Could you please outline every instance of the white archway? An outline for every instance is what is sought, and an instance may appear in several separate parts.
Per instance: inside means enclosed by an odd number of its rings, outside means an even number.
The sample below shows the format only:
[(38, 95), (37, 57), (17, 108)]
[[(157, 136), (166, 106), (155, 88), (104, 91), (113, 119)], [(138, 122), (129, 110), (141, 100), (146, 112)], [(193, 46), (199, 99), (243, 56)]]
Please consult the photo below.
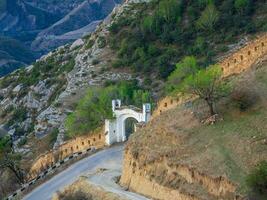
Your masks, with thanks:
[(148, 122), (150, 118), (151, 114), (151, 108), (150, 104), (143, 104), (143, 109), (140, 109), (133, 106), (121, 106), (121, 101), (119, 100), (113, 100), (112, 103), (112, 107), (114, 119), (110, 120), (106, 120), (105, 123), (106, 142), (109, 146), (110, 145), (117, 142), (123, 142), (127, 140), (126, 134), (125, 131), (125, 120), (129, 118), (134, 118), (138, 123), (143, 122)]

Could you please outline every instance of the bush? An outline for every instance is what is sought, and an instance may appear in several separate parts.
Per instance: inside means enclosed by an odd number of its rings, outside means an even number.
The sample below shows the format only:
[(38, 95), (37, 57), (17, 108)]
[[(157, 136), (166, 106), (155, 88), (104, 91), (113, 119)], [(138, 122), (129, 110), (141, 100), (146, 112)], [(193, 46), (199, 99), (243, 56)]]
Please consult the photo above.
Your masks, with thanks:
[(68, 192), (61, 193), (58, 195), (58, 199), (61, 200), (93, 200), (91, 195), (89, 194), (87, 194), (81, 191), (72, 191)]
[(27, 117), (27, 109), (23, 107), (15, 109), (12, 117), (12, 121), (19, 122), (23, 122)]
[(124, 66), (124, 63), (122, 59), (117, 59), (113, 61), (112, 62), (112, 67), (115, 68), (120, 68)]
[(54, 128), (51, 132), (49, 136), (49, 143), (51, 147), (52, 148), (57, 139), (57, 138), (59, 131), (57, 128)]
[(202, 12), (201, 16), (197, 22), (198, 29), (199, 28), (205, 30), (212, 31), (217, 22), (219, 18), (219, 13), (216, 8), (213, 4), (209, 4), (211, 5), (207, 5), (206, 9)]
[(106, 45), (106, 40), (103, 36), (99, 36), (98, 40), (97, 41), (99, 49), (100, 48), (104, 48)]
[(94, 44), (94, 40), (88, 40), (88, 41), (85, 46), (85, 49), (87, 49), (91, 48)]
[(236, 90), (232, 92), (231, 97), (232, 102), (238, 107), (240, 111), (245, 111), (247, 110), (257, 103), (258, 99), (258, 95), (255, 91), (249, 90), (245, 88), (241, 88), (241, 89)]
[(24, 146), (27, 142), (27, 137), (22, 137), (19, 142), (18, 145), (20, 147)]
[(249, 175), (248, 174), (247, 179), (246, 181), (247, 185), (251, 191), (252, 192), (266, 197), (267, 195), (267, 161), (263, 161), (257, 165), (255, 169), (251, 171)]
[(97, 59), (93, 59), (92, 61), (92, 65), (96, 65), (99, 64), (100, 61)]
[(63, 71), (69, 72), (72, 71), (73, 67), (74, 69), (75, 63), (75, 59), (74, 58), (70, 58), (70, 59), (63, 67)]

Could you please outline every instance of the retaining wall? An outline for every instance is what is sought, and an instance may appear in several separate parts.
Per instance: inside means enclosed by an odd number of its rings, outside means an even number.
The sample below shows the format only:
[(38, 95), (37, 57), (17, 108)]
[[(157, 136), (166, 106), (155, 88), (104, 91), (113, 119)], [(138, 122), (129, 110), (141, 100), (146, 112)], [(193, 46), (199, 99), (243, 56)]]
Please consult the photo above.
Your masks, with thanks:
[(29, 180), (34, 178), (43, 171), (50, 167), (59, 160), (63, 160), (65, 158), (75, 153), (80, 152), (87, 149), (91, 147), (93, 147), (97, 149), (101, 148), (105, 146), (105, 137), (104, 132), (102, 127), (101, 129), (95, 132), (88, 135), (84, 136), (77, 137), (68, 141), (63, 144), (56, 150), (52, 150), (38, 157), (32, 166), (28, 174), (28, 175), (27, 179)]
[[(232, 75), (240, 74), (241, 73), (249, 69), (256, 63), (262, 59), (266, 54), (267, 56), (267, 34), (263, 34), (259, 36), (256, 39), (249, 42), (241, 48), (232, 54), (228, 56), (225, 57), (222, 61), (218, 62), (218, 65), (222, 68), (223, 74), (223, 78), (226, 78)], [(173, 97), (169, 96), (165, 97), (158, 102), (157, 107), (153, 113), (152, 117), (158, 116), (159, 115), (163, 112), (167, 110), (175, 108), (175, 107), (184, 103), (193, 98), (195, 98), (193, 96), (183, 97), (182, 96), (178, 94), (177, 96)]]

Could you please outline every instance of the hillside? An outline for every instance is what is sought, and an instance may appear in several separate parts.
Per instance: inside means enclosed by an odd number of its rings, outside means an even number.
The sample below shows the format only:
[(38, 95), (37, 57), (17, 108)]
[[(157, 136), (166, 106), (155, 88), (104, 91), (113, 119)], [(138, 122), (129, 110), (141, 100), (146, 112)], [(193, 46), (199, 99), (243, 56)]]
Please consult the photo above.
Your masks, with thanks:
[[(154, 107), (156, 102), (170, 92), (168, 86), (171, 74), (175, 71), (176, 63), (182, 61), (187, 56), (195, 56), (197, 65), (204, 69), (211, 64), (219, 63), (226, 57), (250, 44), (249, 41), (266, 34), (267, 6), (266, 1), (246, 1), (247, 3), (240, 5), (231, 0), (215, 1), (213, 5), (205, 1), (175, 1), (171, 0), (143, 1), (130, 0), (117, 7), (100, 23), (89, 11), (100, 9), (95, 13), (102, 19), (111, 9), (110, 5), (115, 6), (116, 2), (103, 0), (95, 2), (85, 1), (73, 8), (57, 1), (56, 12), (62, 7), (68, 13), (62, 19), (40, 31), (36, 48), (57, 44), (58, 39), (70, 38), (74, 41), (73, 35), (84, 36), (72, 43), (60, 47), (50, 52), (29, 66), (18, 70), (0, 79), (0, 124), (8, 133), (8, 139), (15, 153), (19, 154), (18, 163), (26, 163), (27, 167), (21, 165), (26, 174), (39, 155), (52, 149), (56, 149), (70, 138), (88, 134), (99, 126), (103, 125), (105, 118), (111, 115), (110, 102), (112, 98), (121, 98), (126, 103), (139, 105), (150, 100)], [(231, 144), (230, 135), (234, 135), (235, 143), (240, 135), (235, 124), (249, 125), (248, 121), (255, 117), (255, 123), (261, 123), (265, 115), (264, 106), (265, 88), (260, 82), (260, 74), (265, 83), (265, 67), (259, 67), (250, 73), (258, 74), (256, 79), (250, 78), (253, 84), (258, 85), (261, 100), (254, 107), (244, 112), (239, 111), (234, 105), (228, 109), (226, 102), (232, 103), (230, 97), (220, 102), (219, 108), (225, 120), (209, 127), (200, 123), (204, 112), (204, 106), (200, 102), (197, 110), (190, 103), (184, 107), (180, 107), (154, 119), (147, 127), (133, 136), (128, 145), (126, 161), (134, 159), (141, 167), (147, 159), (158, 159), (161, 151), (171, 155), (179, 161), (179, 155), (183, 155), (185, 164), (192, 163), (192, 167), (199, 167), (199, 173), (203, 169), (218, 177), (237, 172), (236, 177), (219, 178), (214, 180), (227, 184), (227, 189), (215, 184), (214, 189), (204, 188), (198, 183), (191, 185), (182, 177), (174, 183), (173, 187), (181, 187), (175, 183), (181, 181), (195, 192), (195, 188), (200, 190), (201, 197), (211, 199), (218, 194), (217, 187), (222, 188), (222, 193), (228, 189), (233, 196), (236, 183), (241, 182), (242, 178), (238, 171), (246, 173), (250, 166), (244, 169), (239, 164), (243, 164), (245, 160), (232, 161), (229, 150), (236, 154), (240, 153), (238, 149), (227, 149)], [(228, 71), (241, 72), (243, 63), (248, 59), (250, 63), (266, 45), (259, 44), (254, 50), (241, 56), (237, 52), (238, 60), (234, 58), (224, 65), (229, 67)], [(148, 194), (137, 187), (139, 182), (146, 181), (142, 176), (138, 181), (126, 162), (122, 183), (134, 190), (153, 196), (153, 192)], [(169, 177), (159, 172), (158, 180), (152, 164), (150, 178), (161, 185), (165, 180), (169, 192)], [(8, 187), (16, 182), (16, 178), (10, 179), (5, 174), (8, 170), (0, 170), (6, 180), (11, 180), (0, 188), (4, 195), (12, 191)], [(26, 3), (42, 9), (53, 1), (46, 0), (39, 4), (30, 0)], [(211, 149), (207, 149), (207, 156), (203, 150), (207, 144), (201, 139), (214, 137), (211, 143)], [(218, 166), (208, 166), (214, 157), (213, 147), (218, 155)], [(99, 24), (94, 32), (87, 34), (91, 24), (90, 20), (93, 20), (93, 25)], [(259, 134), (264, 134), (264, 121), (259, 126)], [(226, 140), (221, 147), (216, 147), (220, 139)], [(239, 65), (231, 68), (230, 61)], [(128, 185), (132, 178), (135, 185)], [(218, 138), (212, 134), (218, 130)], [(224, 164), (225, 159), (230, 159), (229, 163)], [(219, 133), (229, 129), (229, 133)], [(190, 148), (193, 143), (197, 149)], [(248, 162), (254, 163), (249, 156)], [(254, 125), (250, 130), (257, 130)], [(199, 137), (192, 137), (195, 132)], [(240, 192), (245, 191), (240, 185)], [(188, 114), (197, 111), (196, 115)], [(198, 162), (204, 167), (197, 166)], [(244, 146), (248, 142), (244, 139)], [(199, 147), (196, 140), (200, 140)], [(195, 155), (204, 159), (197, 159)]]
[(26, 65), (26, 63), (30, 63), (35, 58), (35, 54), (30, 50), (22, 43), (17, 40), (10, 38), (4, 37), (0, 37), (0, 68), (1, 68), (0, 72), (0, 76), (3, 76), (13, 71), (19, 67)]
[[(256, 165), (262, 161), (267, 159), (267, 147), (266, 120), (267, 112), (266, 107), (267, 60), (255, 66), (250, 70), (238, 76), (230, 79), (235, 88), (232, 94), (222, 99), (217, 106), (217, 110), (223, 119), (212, 125), (206, 125), (200, 122), (207, 113), (206, 107), (198, 100), (162, 113), (160, 116), (156, 117), (143, 129), (132, 135), (127, 145), (124, 162), (124, 168), (121, 183), (131, 190), (159, 199), (206, 199), (243, 199), (249, 192), (246, 183), (247, 176)], [(240, 105), (235, 97), (240, 94), (245, 94), (244, 101), (249, 102), (245, 110), (240, 109)], [(266, 199), (259, 196), (254, 199)], [(155, 193), (152, 187), (157, 188)], [(177, 197), (168, 197), (172, 194)]]
[[(56, 1), (44, 0), (40, 1), (22, 0), (2, 0), (0, 3), (0, 36), (2, 35), (11, 38), (5, 42), (11, 42), (6, 46), (11, 46), (18, 43), (25, 48), (19, 51), (24, 54), (23, 59), (21, 58), (19, 53), (16, 52), (15, 48), (9, 48), (8, 52), (5, 51), (2, 55), (0, 66), (0, 72), (3, 67), (1, 74), (4, 75), (18, 68), (29, 64), (42, 55), (60, 46), (74, 41), (94, 31), (99, 22), (105, 18), (120, 1), (100, 1), (96, 2), (85, 0), (74, 1), (72, 0)], [(12, 60), (7, 54), (11, 52), (14, 55)], [(28, 55), (29, 51), (32, 55)]]

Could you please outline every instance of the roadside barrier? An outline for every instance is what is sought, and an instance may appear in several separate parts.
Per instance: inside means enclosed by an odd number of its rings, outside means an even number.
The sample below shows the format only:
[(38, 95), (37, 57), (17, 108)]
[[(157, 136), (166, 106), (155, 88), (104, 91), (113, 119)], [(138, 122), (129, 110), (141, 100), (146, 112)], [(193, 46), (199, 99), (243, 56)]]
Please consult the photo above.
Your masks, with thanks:
[(59, 161), (55, 164), (39, 174), (36, 178), (32, 180), (27, 183), (24, 184), (21, 188), (17, 190), (12, 194), (5, 199), (7, 200), (11, 200), (16, 197), (25, 190), (29, 187), (33, 185), (39, 180), (45, 178), (48, 174), (53, 173), (53, 170), (59, 167), (65, 163), (73, 159), (74, 158), (78, 157), (82, 155), (84, 155), (90, 152), (95, 152), (96, 148), (94, 147), (92, 147), (85, 150), (78, 152), (74, 153), (71, 155), (62, 160)]

